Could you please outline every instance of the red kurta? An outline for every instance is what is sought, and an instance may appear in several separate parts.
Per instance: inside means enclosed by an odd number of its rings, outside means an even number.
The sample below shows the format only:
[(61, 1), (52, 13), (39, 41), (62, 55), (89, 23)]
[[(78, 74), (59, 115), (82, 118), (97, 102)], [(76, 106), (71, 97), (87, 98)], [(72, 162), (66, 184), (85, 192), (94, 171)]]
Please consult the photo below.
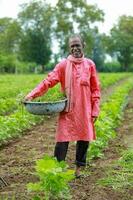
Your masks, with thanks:
[[(59, 114), (59, 118), (58, 123), (56, 134), (56, 141), (60, 142), (65, 141), (76, 141), (80, 140), (89, 141), (94, 140), (96, 137), (93, 123), (92, 116), (96, 116), (96, 118), (99, 114), (100, 91), (99, 82), (96, 71), (95, 64), (89, 59), (84, 58), (84, 64), (82, 63), (73, 63), (72, 68), (72, 76), (73, 104), (73, 108), (71, 112), (66, 112), (64, 111)], [(67, 63), (67, 59), (63, 59), (60, 63), (56, 65), (55, 69), (50, 73), (49, 73), (47, 78), (40, 83), (34, 90), (27, 95), (27, 97), (31, 97), (34, 98), (43, 95), (48, 89), (52, 87), (59, 82), (61, 83), (62, 90), (66, 89), (65, 88), (65, 71)]]

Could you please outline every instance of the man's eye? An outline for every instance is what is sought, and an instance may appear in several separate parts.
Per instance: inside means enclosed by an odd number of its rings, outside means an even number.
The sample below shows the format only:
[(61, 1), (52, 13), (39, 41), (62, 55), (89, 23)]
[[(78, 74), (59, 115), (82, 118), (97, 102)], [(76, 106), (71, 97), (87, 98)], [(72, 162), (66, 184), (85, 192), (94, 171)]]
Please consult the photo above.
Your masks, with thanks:
[(72, 45), (71, 48), (78, 47), (80, 47), (80, 45), (78, 44), (74, 45)]
[(75, 45), (72, 45), (71, 48), (74, 48)]

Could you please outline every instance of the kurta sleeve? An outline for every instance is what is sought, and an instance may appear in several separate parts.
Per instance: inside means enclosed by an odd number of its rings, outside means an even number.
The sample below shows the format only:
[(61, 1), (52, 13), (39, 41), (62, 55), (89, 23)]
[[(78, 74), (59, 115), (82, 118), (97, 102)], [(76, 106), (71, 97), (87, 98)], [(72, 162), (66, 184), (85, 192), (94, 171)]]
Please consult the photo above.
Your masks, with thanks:
[(51, 88), (59, 82), (60, 82), (61, 76), (60, 63), (56, 65), (53, 71), (48, 74), (47, 78), (42, 81), (38, 86), (37, 84), (37, 87), (30, 92), (26, 97), (26, 99), (33, 99), (37, 97), (41, 96), (47, 92), (49, 88)]
[(100, 88), (100, 84), (96, 70), (96, 67), (94, 63), (92, 63), (91, 66), (91, 76), (90, 81), (91, 93), (92, 109), (92, 117), (97, 117), (99, 115), (100, 109), (100, 95), (101, 97)]

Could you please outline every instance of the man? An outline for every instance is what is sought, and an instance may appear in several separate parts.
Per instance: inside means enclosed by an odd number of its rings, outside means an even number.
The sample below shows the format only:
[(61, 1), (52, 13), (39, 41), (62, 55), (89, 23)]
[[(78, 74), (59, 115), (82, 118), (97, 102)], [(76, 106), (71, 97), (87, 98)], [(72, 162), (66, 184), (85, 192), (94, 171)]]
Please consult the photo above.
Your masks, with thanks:
[(76, 148), (76, 158), (75, 162), (76, 164), (76, 168), (75, 173), (76, 177), (80, 177), (81, 173), (82, 166), (86, 166), (86, 159), (88, 146), (90, 141), (94, 140), (96, 137), (95, 135), (94, 124), (99, 114), (100, 91), (99, 82), (96, 71), (95, 65), (92, 60), (85, 58), (83, 51), (84, 47), (84, 43), (82, 39), (79, 35), (75, 35), (69, 38), (69, 45), (70, 55), (65, 59), (58, 63), (52, 72), (48, 74), (47, 78), (40, 83), (35, 89), (26, 96), (25, 100), (31, 100), (46, 93), (48, 89), (60, 82), (62, 90), (65, 92), (68, 100), (67, 105), (64, 111), (59, 114), (59, 118), (58, 123), (56, 134), (56, 144), (54, 154), (58, 161), (66, 160), (65, 159), (67, 153), (68, 145), (70, 141), (77, 141)]

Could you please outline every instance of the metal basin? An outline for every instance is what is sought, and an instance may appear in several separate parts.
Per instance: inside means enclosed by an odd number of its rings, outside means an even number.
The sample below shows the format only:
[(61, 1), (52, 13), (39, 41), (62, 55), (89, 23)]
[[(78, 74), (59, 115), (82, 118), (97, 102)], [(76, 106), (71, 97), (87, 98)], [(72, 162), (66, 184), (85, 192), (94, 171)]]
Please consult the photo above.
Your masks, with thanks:
[(67, 101), (67, 99), (62, 100), (53, 102), (35, 102), (27, 101), (23, 102), (27, 111), (32, 114), (37, 115), (43, 115), (57, 113), (61, 112), (65, 109)]

